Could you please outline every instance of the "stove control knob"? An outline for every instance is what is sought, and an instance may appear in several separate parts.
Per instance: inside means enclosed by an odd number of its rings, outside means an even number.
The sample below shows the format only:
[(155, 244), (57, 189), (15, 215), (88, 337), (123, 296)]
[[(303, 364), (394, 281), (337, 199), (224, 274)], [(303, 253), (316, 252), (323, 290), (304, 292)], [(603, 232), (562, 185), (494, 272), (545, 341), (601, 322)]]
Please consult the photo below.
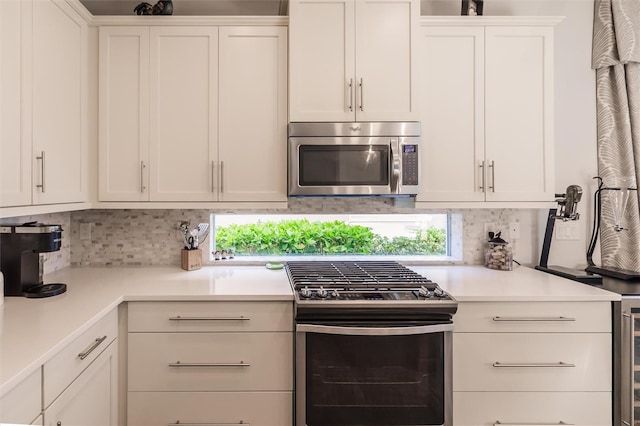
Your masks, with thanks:
[(335, 288), (333, 291), (332, 289), (331, 296), (332, 298), (337, 299), (339, 298), (339, 294), (337, 290)]
[(312, 294), (312, 292), (309, 288), (305, 286), (304, 288), (300, 289), (300, 296), (304, 298), (310, 298)]
[(322, 287), (324, 286), (320, 286), (320, 289), (317, 290), (317, 293), (318, 297), (323, 298), (327, 298), (328, 294), (327, 290)]
[(421, 286), (419, 290), (418, 289), (419, 296), (425, 298), (429, 299), (429, 298), (433, 297), (433, 293), (426, 288), (425, 286)]
[(446, 297), (444, 292), (440, 287), (436, 287), (434, 290), (434, 295), (439, 298), (443, 298)]

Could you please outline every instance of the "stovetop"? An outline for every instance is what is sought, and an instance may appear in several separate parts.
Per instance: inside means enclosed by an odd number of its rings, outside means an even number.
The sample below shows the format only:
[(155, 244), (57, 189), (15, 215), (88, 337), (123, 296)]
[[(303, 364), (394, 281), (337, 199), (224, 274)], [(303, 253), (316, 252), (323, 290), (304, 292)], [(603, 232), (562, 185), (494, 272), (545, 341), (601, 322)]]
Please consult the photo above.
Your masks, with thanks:
[(457, 304), (453, 298), (440, 288), (438, 284), (394, 261), (293, 261), (286, 263), (285, 268), (294, 289), (296, 302), (300, 304), (320, 303), (341, 306), (350, 302), (362, 307), (364, 303), (372, 303), (376, 306), (384, 306), (392, 303), (399, 306), (417, 302), (423, 307), (432, 302)]

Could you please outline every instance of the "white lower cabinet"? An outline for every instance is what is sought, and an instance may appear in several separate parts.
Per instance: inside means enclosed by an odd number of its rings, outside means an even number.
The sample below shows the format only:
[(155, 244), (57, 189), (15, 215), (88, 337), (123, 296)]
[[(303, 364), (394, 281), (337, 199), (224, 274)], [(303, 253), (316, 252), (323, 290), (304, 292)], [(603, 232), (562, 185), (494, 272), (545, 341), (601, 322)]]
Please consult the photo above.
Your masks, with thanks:
[(246, 425), (278, 426), (291, 425), (293, 408), (291, 392), (129, 392), (128, 425), (133, 426), (148, 426), (182, 424), (225, 425), (248, 424)]
[(506, 425), (530, 425), (567, 424), (585, 426), (599, 426), (612, 425), (612, 355), (611, 302), (461, 302), (454, 318), (453, 353), (453, 422), (455, 426)]
[(118, 363), (117, 310), (113, 310), (89, 328), (44, 364), (43, 369), (43, 392), (44, 424), (48, 426), (117, 426)]
[(39, 424), (36, 418), (41, 414), (41, 400), (42, 390), (41, 392), (42, 381), (41, 368), (39, 368), (31, 374), (14, 388), (0, 398), (0, 423), (35, 424)]
[[(559, 425), (566, 424), (586, 426), (599, 426), (611, 424), (612, 401), (610, 392), (455, 392), (453, 400), (455, 413), (454, 420), (455, 426), (532, 425)], [(462, 410), (456, 407), (465, 407)]]
[(113, 341), (102, 353), (99, 357), (90, 364), (84, 372), (65, 389), (62, 393), (44, 412), (45, 426), (117, 426), (117, 341)]
[(293, 321), (292, 303), (273, 302), (133, 302), (128, 305), (128, 384), (127, 421), (130, 426), (194, 424), (221, 425), (244, 424), (267, 426), (291, 426), (293, 419)]

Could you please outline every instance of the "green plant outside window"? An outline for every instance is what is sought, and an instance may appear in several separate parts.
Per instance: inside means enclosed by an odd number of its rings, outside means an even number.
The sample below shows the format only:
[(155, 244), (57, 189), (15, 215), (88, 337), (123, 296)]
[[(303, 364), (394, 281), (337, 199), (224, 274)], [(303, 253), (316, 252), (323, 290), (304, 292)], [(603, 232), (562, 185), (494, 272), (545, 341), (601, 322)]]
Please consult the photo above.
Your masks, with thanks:
[(332, 255), (343, 254), (366, 255), (447, 255), (447, 229), (433, 227), (413, 231), (413, 236), (387, 236), (376, 233), (370, 227), (346, 223), (340, 220), (326, 221), (310, 221), (306, 219), (295, 219), (292, 220), (269, 221), (245, 224), (234, 224), (216, 227), (215, 238), (217, 247), (233, 248), (238, 256), (246, 255), (250, 256), (300, 254), (305, 255)]

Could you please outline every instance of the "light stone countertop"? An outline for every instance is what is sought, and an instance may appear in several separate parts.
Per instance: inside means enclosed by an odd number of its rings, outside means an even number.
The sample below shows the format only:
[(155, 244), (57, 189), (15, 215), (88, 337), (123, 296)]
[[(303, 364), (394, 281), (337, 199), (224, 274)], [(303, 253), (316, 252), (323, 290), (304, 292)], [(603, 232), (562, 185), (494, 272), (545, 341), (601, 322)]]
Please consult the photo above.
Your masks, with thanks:
[[(269, 270), (261, 266), (206, 266), (196, 271), (184, 271), (178, 267), (87, 267), (67, 268), (45, 276), (45, 283), (64, 282), (68, 287), (67, 292), (54, 297), (41, 299), (28, 299), (20, 297), (5, 297), (4, 304), (0, 305), (0, 397), (19, 383), (106, 314), (125, 301), (293, 301), (293, 294), (285, 270)], [(460, 302), (477, 301), (609, 301), (620, 300), (620, 295), (524, 267), (518, 267), (512, 271), (496, 271), (477, 266), (409, 266), (410, 268), (436, 282)]]
[(543, 272), (527, 267), (514, 265), (514, 269), (510, 271), (493, 270), (480, 266), (408, 266), (413, 270), (437, 283), (460, 302), (498, 301), (522, 301), (526, 302), (543, 301), (616, 301), (621, 300), (621, 295)]

